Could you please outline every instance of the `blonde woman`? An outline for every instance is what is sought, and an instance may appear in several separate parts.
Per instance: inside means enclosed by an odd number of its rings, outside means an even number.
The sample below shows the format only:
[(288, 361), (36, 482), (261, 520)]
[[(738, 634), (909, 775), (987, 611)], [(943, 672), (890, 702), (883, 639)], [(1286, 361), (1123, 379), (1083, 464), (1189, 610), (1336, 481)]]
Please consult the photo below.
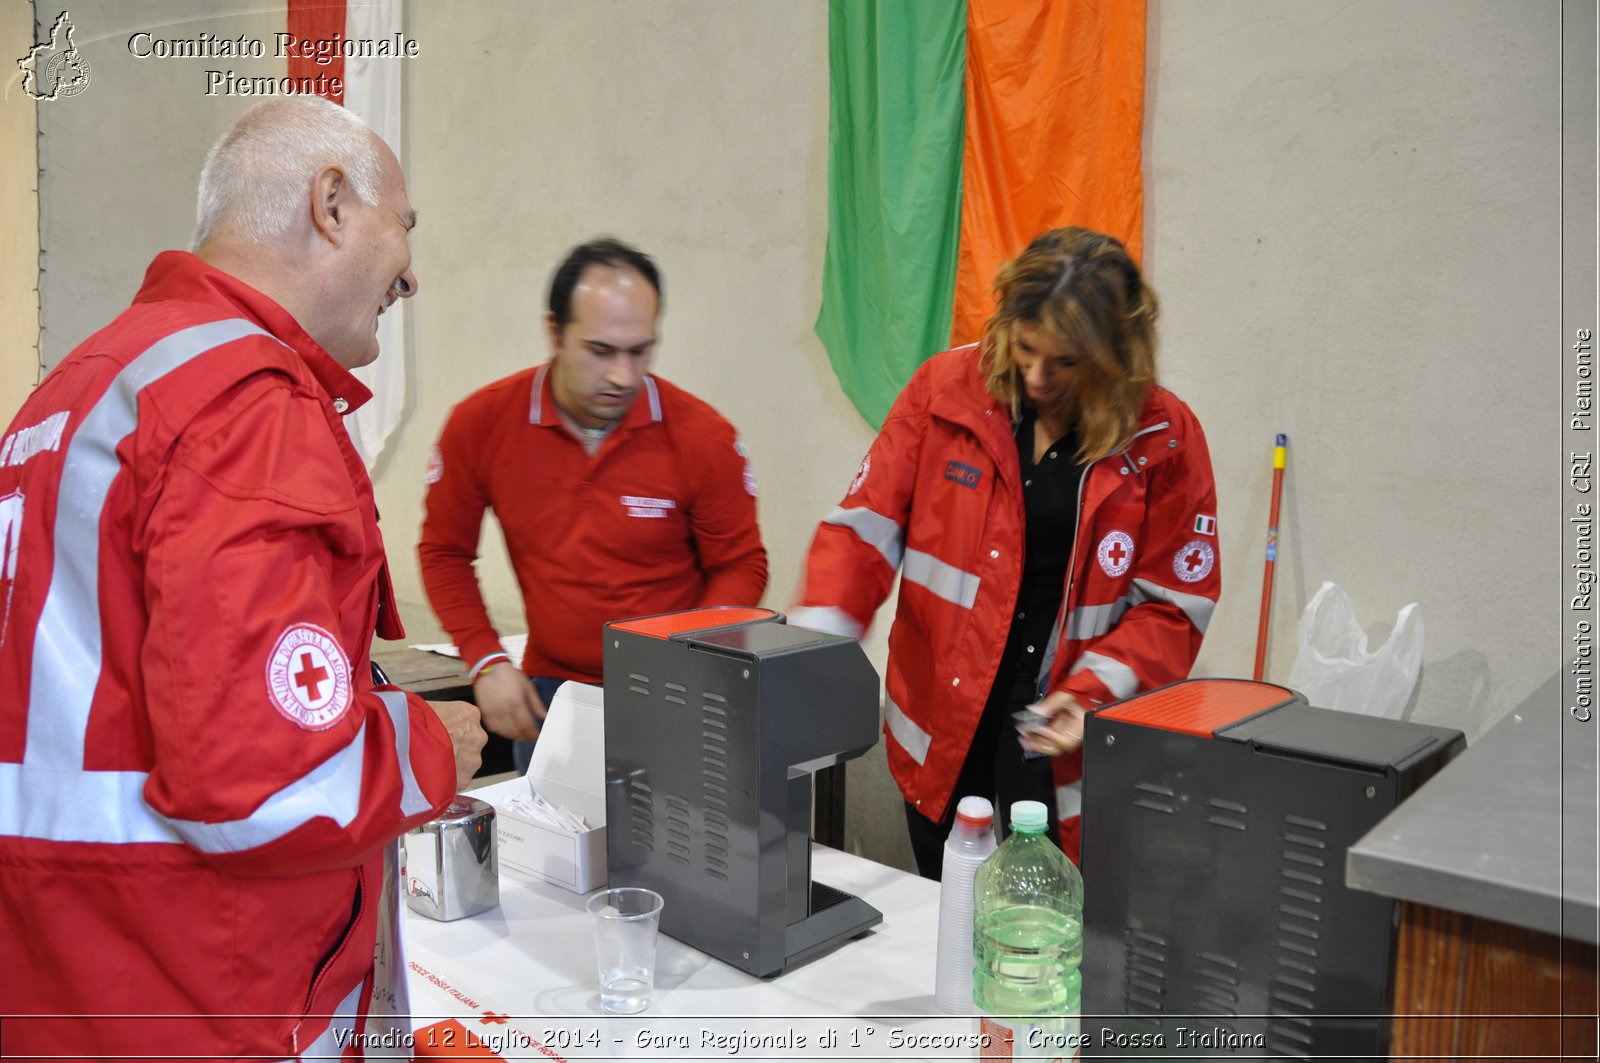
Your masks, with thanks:
[[(1018, 799), (1040, 800), (1063, 816), (1050, 832), (1077, 859), (1076, 790), (1084, 711), (1187, 676), (1220, 592), (1215, 489), (1205, 437), (1190, 408), (1157, 383), (1155, 361), (1156, 300), (1118, 240), (1076, 227), (1039, 235), (997, 278), (998, 309), (979, 343), (941, 353), (922, 365), (897, 400), (840, 505), (820, 525), (810, 549), (795, 624), (859, 637), (887, 596), (897, 570), (903, 574), (886, 678), (885, 728), (888, 763), (904, 797), (913, 851), (921, 874), (936, 879), (956, 801), (969, 793), (992, 798), (1002, 812)], [(1018, 724), (1017, 715), (1030, 707), (1045, 720)]]

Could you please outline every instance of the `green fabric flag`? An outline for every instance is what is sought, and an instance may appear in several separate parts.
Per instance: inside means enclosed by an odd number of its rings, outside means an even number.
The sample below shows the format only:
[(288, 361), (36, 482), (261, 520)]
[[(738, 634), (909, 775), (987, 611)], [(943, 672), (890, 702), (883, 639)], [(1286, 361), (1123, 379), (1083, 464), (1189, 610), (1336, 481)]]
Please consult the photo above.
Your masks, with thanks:
[(878, 427), (917, 366), (949, 344), (959, 238), (967, 4), (962, 0), (831, 0), (829, 20), (830, 102), (828, 228), (821, 307), (815, 328), (847, 396), (870, 424)]

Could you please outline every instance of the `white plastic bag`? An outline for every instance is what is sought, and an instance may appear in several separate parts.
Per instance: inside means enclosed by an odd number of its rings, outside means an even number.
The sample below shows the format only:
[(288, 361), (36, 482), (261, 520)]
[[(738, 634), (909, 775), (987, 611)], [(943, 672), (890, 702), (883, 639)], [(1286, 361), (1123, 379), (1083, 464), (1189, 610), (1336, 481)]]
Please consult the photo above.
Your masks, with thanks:
[(1419, 678), (1423, 655), (1424, 627), (1419, 604), (1407, 604), (1398, 613), (1392, 633), (1382, 646), (1369, 653), (1368, 642), (1345, 591), (1334, 583), (1325, 581), (1306, 607), (1299, 623), (1297, 655), (1287, 685), (1305, 696), (1313, 706), (1394, 719), (1399, 718)]

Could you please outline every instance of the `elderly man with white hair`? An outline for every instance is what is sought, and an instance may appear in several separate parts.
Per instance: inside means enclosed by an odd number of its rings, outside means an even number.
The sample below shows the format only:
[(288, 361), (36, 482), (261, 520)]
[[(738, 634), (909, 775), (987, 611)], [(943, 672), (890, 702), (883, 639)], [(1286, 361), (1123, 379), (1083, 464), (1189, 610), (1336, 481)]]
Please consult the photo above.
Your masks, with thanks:
[(251, 110), (215, 146), (204, 167), (193, 253), (170, 251), (156, 257), (132, 306), (48, 374), (0, 438), (0, 878), (0, 1003), (8, 1055), (270, 1058), (346, 1054), (366, 1038), (374, 974), (386, 851), (403, 831), (438, 814), (477, 768), (484, 736), (472, 705), (426, 702), (373, 680), (369, 659), (372, 636), (401, 637), (369, 480), (341, 421), (371, 395), (348, 371), (377, 358), (376, 321), (390, 304), (417, 291), (407, 239), (416, 219), (395, 155), (353, 115), (325, 100), (274, 99)]

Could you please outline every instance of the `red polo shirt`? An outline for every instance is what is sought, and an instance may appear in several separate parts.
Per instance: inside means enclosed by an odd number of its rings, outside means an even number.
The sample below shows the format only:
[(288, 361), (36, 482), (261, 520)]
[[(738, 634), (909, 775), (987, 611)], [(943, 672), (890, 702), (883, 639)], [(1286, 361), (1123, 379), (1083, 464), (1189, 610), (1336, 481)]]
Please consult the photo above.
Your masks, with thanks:
[(472, 394), (452, 411), (428, 466), (426, 509), (419, 550), (424, 587), (436, 614), (459, 647), (469, 672), (501, 649), (473, 569), (485, 510), (492, 508), (502, 530), (523, 598), (529, 637), (522, 668), (528, 674), (598, 683), (601, 678), (602, 626), (612, 620), (711, 605), (754, 605), (766, 586), (767, 562), (757, 523), (755, 481), (735, 428), (709, 405), (658, 377), (648, 377), (638, 399), (593, 456), (563, 425), (552, 398), (548, 364), (497, 381)]

